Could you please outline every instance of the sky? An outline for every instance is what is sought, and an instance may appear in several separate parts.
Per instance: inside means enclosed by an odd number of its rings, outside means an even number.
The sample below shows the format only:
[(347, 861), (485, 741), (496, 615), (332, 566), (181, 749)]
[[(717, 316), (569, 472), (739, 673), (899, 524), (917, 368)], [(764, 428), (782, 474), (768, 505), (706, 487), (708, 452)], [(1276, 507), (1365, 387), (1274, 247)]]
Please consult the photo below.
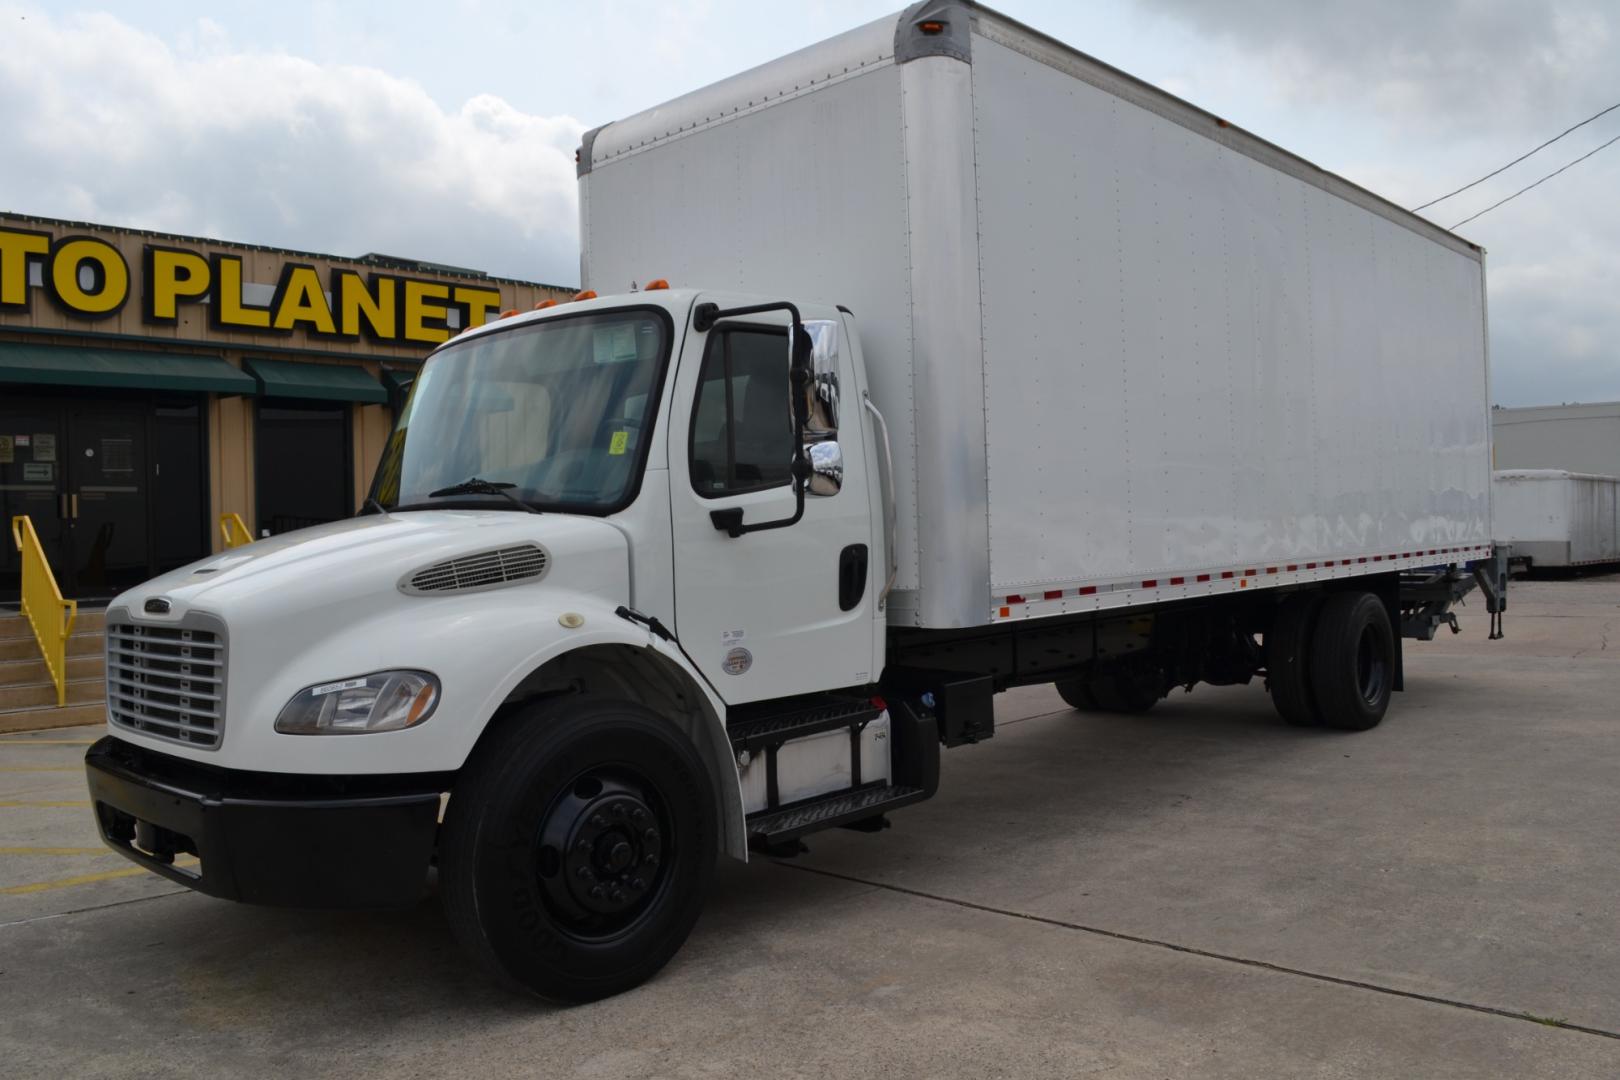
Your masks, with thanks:
[[(349, 255), (375, 251), (570, 286), (578, 281), (575, 151), (580, 133), (899, 9), (899, 2), (726, 0), (599, 1), (589, 4), (471, 0), (183, 4), (174, 0), (0, 3), (0, 210)], [(1620, 98), (1620, 0), (1365, 0), (1319, 5), (1286, 0), (999, 0), (998, 9), (1408, 207), (1480, 177)], [(1506, 405), (1620, 399), (1620, 143), (1459, 230), (1487, 250), (1494, 401)], [(1486, 183), (1425, 212), (1448, 227), (1620, 133), (1618, 109)]]

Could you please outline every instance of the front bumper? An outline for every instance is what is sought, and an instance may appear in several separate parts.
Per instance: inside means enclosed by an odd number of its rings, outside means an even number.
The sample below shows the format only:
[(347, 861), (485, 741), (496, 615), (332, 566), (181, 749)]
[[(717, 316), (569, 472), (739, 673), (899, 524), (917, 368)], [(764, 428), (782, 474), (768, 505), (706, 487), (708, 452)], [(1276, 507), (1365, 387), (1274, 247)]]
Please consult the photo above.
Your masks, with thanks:
[[(348, 777), (298, 776), (223, 769), (156, 753), (109, 736), (97, 741), (85, 755), (91, 801), (103, 839), (116, 850), (145, 868), (207, 895), (250, 903), (287, 907), (348, 908), (409, 906), (423, 895), (434, 848), (441, 794), (450, 788), (446, 774)], [(196, 855), (198, 865), (176, 864), (177, 856)]]

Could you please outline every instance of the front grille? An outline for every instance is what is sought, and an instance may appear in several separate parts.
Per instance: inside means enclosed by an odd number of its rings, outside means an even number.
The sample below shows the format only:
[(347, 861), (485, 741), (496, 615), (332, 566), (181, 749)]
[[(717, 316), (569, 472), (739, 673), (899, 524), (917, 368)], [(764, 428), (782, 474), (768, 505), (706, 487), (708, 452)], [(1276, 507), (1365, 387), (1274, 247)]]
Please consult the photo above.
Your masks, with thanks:
[(106, 695), (110, 719), (118, 726), (197, 748), (210, 749), (219, 747), (223, 731), (226, 654), (223, 632), (191, 626), (155, 625), (108, 619), (106, 634)]
[(463, 556), (431, 565), (415, 572), (403, 584), (405, 591), (416, 593), (442, 593), (486, 588), (539, 577), (547, 569), (548, 557), (544, 549), (533, 543), (515, 546)]

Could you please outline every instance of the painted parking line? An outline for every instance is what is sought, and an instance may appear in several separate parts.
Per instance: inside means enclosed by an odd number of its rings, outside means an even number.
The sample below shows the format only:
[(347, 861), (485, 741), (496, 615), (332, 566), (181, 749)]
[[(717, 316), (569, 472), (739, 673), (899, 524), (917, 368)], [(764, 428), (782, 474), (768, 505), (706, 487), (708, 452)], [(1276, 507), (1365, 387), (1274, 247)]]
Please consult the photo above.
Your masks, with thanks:
[(86, 800), (75, 801), (59, 800), (45, 800), (43, 801), (0, 801), (0, 808), (65, 808), (88, 807), (92, 804)]
[(0, 856), (8, 855), (25, 856), (97, 856), (115, 854), (111, 849), (104, 847), (47, 847), (12, 846), (8, 847), (0, 847)]
[(54, 740), (32, 739), (0, 738), (0, 747), (31, 746), (86, 746), (93, 745), (94, 740)]
[(76, 773), (84, 771), (82, 766), (0, 766), (0, 773), (36, 773), (65, 772)]
[[(143, 875), (151, 875), (152, 872), (142, 867), (137, 866), (118, 870), (77, 876), (51, 881), (0, 888), (0, 896), (26, 895), (74, 886)], [(194, 858), (177, 860), (173, 865), (177, 867), (189, 867), (198, 865), (198, 860)]]

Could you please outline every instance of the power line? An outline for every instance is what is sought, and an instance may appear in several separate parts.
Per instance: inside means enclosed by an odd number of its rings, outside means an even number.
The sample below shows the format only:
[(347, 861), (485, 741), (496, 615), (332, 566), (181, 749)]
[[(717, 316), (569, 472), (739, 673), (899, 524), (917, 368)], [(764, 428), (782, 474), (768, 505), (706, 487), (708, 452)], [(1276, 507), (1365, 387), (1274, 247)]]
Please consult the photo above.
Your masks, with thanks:
[(1498, 175), (1583, 126), (1616, 109), (1620, 109), (1620, 103), (1616, 103), (1571, 127), (1536, 147), (1532, 150), (1490, 173), (1445, 195), (1413, 208), (1412, 212), (1416, 212), (1446, 200)]
[(1620, 135), (1618, 135), (1555, 171), (1471, 216), (1451, 226), (1449, 230), (1454, 230), (1508, 202), (1592, 156), (1608, 146), (1620, 141)]

